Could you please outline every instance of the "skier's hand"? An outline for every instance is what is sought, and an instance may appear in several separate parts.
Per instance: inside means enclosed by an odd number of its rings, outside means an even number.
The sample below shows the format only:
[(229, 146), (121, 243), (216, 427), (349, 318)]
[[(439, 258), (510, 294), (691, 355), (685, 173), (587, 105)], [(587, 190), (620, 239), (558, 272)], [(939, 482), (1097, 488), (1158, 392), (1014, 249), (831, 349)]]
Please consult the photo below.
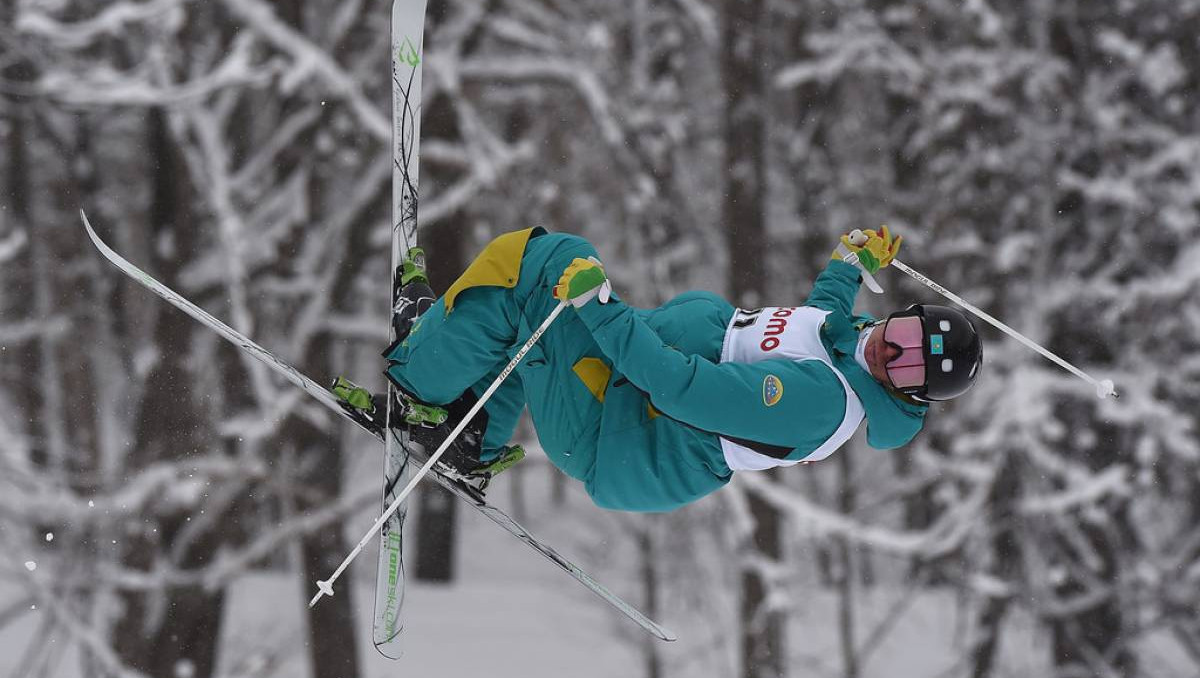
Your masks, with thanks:
[(607, 303), (611, 294), (611, 287), (600, 261), (593, 257), (587, 259), (575, 258), (564, 271), (553, 291), (554, 298), (570, 303), (578, 309), (599, 295), (600, 303)]
[(856, 255), (858, 262), (864, 270), (871, 274), (875, 274), (882, 268), (888, 266), (898, 253), (903, 240), (902, 236), (892, 237), (885, 224), (878, 233), (874, 230), (857, 231), (841, 237), (839, 245), (833, 253), (832, 258), (838, 260), (848, 259), (850, 254)]

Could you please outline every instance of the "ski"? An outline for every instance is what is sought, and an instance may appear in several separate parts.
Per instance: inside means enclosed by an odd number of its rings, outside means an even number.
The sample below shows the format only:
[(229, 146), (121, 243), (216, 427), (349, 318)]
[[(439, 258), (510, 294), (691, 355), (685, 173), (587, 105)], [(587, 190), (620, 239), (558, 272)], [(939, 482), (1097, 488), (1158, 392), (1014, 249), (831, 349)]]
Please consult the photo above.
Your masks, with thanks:
[[(172, 290), (122, 257), (99, 238), (82, 209), (80, 215), (88, 235), (101, 254), (125, 274), (269, 367), (334, 412), (358, 425), (382, 442), (389, 438), (379, 426), (366, 422), (342, 405), (333, 392), (318, 384), (281, 359)], [(672, 642), (678, 637), (614, 594), (573, 563), (539, 540), (500, 509), (489, 504), (473, 487), (440, 474), (435, 470), (429, 474), (435, 481), (566, 572), (625, 616), (659, 639)], [(414, 448), (411, 456), (422, 465), (425, 461)]]
[[(396, 312), (400, 265), (409, 249), (416, 246), (419, 166), (420, 121), (422, 94), (422, 52), (426, 0), (393, 0), (392, 12), (390, 62), (392, 78), (393, 165), (392, 170), (392, 228), (391, 249), (393, 277), (390, 282), (392, 315)], [(373, 644), (383, 656), (396, 659), (402, 655), (401, 635), (403, 630), (402, 608), (405, 588), (405, 571), (403, 557), (403, 529), (408, 507), (407, 499), (382, 527), (377, 569), (375, 604), (373, 624)], [(407, 446), (394, 435), (383, 435), (385, 449), (382, 504), (385, 510), (394, 500), (399, 489), (407, 485), (411, 475), (421, 464), (412, 464)], [(392, 415), (391, 406), (395, 399), (394, 387), (389, 380), (386, 417), (389, 423)], [(395, 340), (394, 324), (389, 316), (390, 340)]]

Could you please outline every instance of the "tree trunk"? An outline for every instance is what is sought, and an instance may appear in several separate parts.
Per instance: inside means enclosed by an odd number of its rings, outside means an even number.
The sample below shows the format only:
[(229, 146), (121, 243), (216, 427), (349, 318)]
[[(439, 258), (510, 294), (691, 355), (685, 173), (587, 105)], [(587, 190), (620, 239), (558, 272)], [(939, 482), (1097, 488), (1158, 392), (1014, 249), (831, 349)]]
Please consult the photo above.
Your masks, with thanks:
[[(314, 678), (353, 678), (360, 673), (357, 651), (357, 619), (351, 595), (328, 597), (309, 611), (309, 646)], [(299, 449), (309, 471), (302, 479), (309, 491), (299, 507), (301, 511), (317, 509), (335, 500), (342, 492), (344, 459), (343, 448), (333, 430), (319, 429), (300, 417), (293, 417), (284, 429), (286, 439), (282, 449)], [(358, 278), (350, 272), (370, 256), (369, 243), (371, 231), (383, 216), (390, 187), (381, 183), (377, 194), (368, 202), (379, 209), (367, 209), (354, 217), (344, 250), (333, 255), (340, 257), (346, 270), (338, 276), (330, 295), (332, 311), (345, 313), (354, 300), (354, 288)], [(339, 565), (350, 548), (342, 529), (324, 529), (304, 536), (301, 547), (306, 585), (325, 578)], [(316, 337), (309, 345), (300, 363), (306, 373), (330, 375), (337, 371), (332, 364), (335, 340), (328, 332)], [(354, 580), (348, 570), (342, 580), (348, 588)]]
[[(1138, 614), (1124, 608), (1130, 602), (1122, 599), (1122, 583), (1137, 576), (1127, 570), (1138, 549), (1129, 520), (1129, 498), (1111, 498), (1095, 507), (1104, 514), (1101, 521), (1084, 515), (1064, 517), (1075, 531), (1075, 538), (1057, 540), (1055, 559), (1067, 571), (1054, 588), (1057, 597), (1069, 599), (1082, 593), (1101, 592), (1086, 608), (1050, 620), (1053, 662), (1060, 674), (1099, 675), (1106, 673), (1132, 678), (1138, 674), (1137, 654), (1133, 646)], [(1064, 453), (1097, 474), (1128, 462), (1128, 457), (1121, 452), (1137, 444), (1111, 421), (1098, 421), (1092, 407), (1075, 399), (1061, 402), (1056, 418), (1069, 426)], [(1073, 40), (1078, 33), (1095, 34), (1097, 25), (1103, 25), (1102, 10), (1085, 6), (1062, 6), (1047, 0), (1034, 4), (1034, 40), (1036, 47), (1083, 70), (1091, 57), (1084, 43)], [(1078, 202), (1063, 204), (1043, 185), (1046, 195), (1035, 194), (1048, 215), (1052, 205), (1058, 219), (1087, 225), (1088, 221)], [(1066, 318), (1056, 318), (1047, 336), (1060, 339), (1071, 336)], [(1051, 124), (1055, 114), (1045, 102), (1036, 115)], [(1043, 149), (1046, 155), (1036, 161), (1048, 168), (1058, 161), (1050, 149)], [(1051, 340), (1051, 350), (1063, 353), (1067, 346), (1055, 346)], [(1080, 442), (1093, 436), (1103, 444)]]
[[(647, 519), (646, 524), (638, 534), (638, 547), (641, 563), (641, 572), (643, 588), (643, 610), (647, 616), (653, 619), (659, 617), (659, 591), (661, 587), (657, 567), (658, 556), (655, 538), (655, 527), (658, 521), (652, 517)], [(648, 635), (643, 635), (643, 653), (646, 678), (659, 678), (663, 675), (662, 660), (658, 650), (660, 641)]]
[[(338, 595), (325, 598), (309, 611), (309, 651), (313, 678), (354, 678), (360, 675), (357, 627), (362, 620), (356, 612), (352, 595)], [(299, 417), (293, 417), (285, 427), (285, 441), (279, 448), (301, 450), (302, 467), (309, 470), (301, 477), (308, 491), (297, 507), (303, 512), (326, 507), (343, 493), (345, 448), (333, 427), (317, 427)], [(354, 272), (375, 254), (370, 247), (371, 233), (391, 218), (387, 211), (390, 186), (382, 181), (360, 212), (352, 216), (345, 241), (336, 245), (328, 255), (340, 261), (340, 269), (329, 295), (331, 312), (348, 315), (357, 302), (355, 288), (360, 281)], [(306, 586), (326, 578), (334, 571), (351, 547), (343, 529), (324, 529), (304, 536), (301, 546)], [(340, 372), (341, 366), (334, 365), (335, 356), (344, 355), (336, 343), (344, 340), (326, 331), (315, 336), (307, 346), (299, 364), (307, 374), (333, 375)], [(309, 191), (317, 208), (323, 212), (334, 211), (332, 206), (346, 197), (321, 190), (338, 185), (331, 177), (320, 175), (339, 171), (334, 164), (319, 156), (313, 161), (312, 174), (314, 180)], [(354, 579), (351, 568), (341, 577), (348, 594)], [(368, 445), (363, 448), (376, 455), (382, 454), (382, 447)], [(381, 464), (377, 455), (371, 464)]]
[[(1013, 509), (1020, 494), (1021, 487), (1016, 455), (1009, 455), (998, 476), (989, 499), (989, 524), (1000, 526), (991, 537), (992, 559), (992, 576), (1003, 582), (1017, 583), (1020, 564), (1020, 542), (1015, 532), (1016, 527)], [(1003, 622), (1012, 601), (1009, 596), (993, 595), (985, 599), (976, 618), (977, 633), (978, 639), (970, 652), (971, 674), (973, 678), (989, 678), (994, 665)]]
[[(308, 612), (308, 647), (313, 678), (354, 678), (359, 675), (356, 625), (360, 621), (355, 614), (351, 589), (354, 580), (352, 568), (342, 578), (344, 594), (325, 598)], [(308, 491), (299, 506), (301, 511), (314, 510), (332, 503), (341, 494), (343, 459), (337, 438), (330, 431), (318, 429), (299, 417), (292, 417), (285, 427), (286, 434), (284, 448), (290, 445), (299, 450), (309, 470), (302, 479)], [(316, 581), (325, 579), (340, 563), (350, 547), (339, 525), (306, 534), (301, 541), (304, 583), (309, 587)], [(314, 374), (331, 374), (329, 360), (330, 340), (324, 337), (313, 342), (303, 365)]]
[[(748, 308), (759, 306), (766, 293), (766, 267), (764, 261), (767, 254), (766, 218), (765, 115), (765, 77), (762, 71), (763, 46), (762, 15), (764, 8), (763, 0), (725, 0), (722, 39), (722, 75), (727, 98), (724, 119), (727, 188), (723, 209), (730, 263), (729, 279), (731, 295), (736, 304)], [(741, 577), (742, 600), (740, 608), (742, 652), (742, 675), (746, 678), (771, 678), (785, 675), (784, 612), (768, 607), (769, 583), (750, 557)], [(754, 521), (751, 547), (757, 557), (776, 562), (783, 556), (779, 513), (771, 506), (751, 492), (749, 496), (750, 511)]]
[[(451, 493), (434, 483), (425, 483), (416, 494), (417, 505), (415, 571), (415, 580), (447, 583), (453, 580), (458, 506), (458, 501)], [(420, 232), (420, 240), (427, 252), (431, 285), (436, 293), (446, 290), (462, 272), (465, 254), (464, 240), (468, 232), (467, 215), (460, 211), (447, 216), (446, 220), (435, 227)], [(424, 108), (426, 112), (422, 119), (422, 138), (451, 142), (461, 138), (454, 109), (447, 95), (443, 94)], [(428, 192), (429, 188), (444, 189), (453, 184), (453, 173), (425, 164), (422, 168), (423, 192)], [(443, 19), (445, 9), (431, 4), (428, 27), (432, 28)], [(425, 45), (432, 45), (432, 30), (427, 29)]]
[[(113, 647), (123, 662), (152, 676), (173, 676), (182, 666), (197, 678), (206, 678), (214, 673), (224, 598), (223, 591), (211, 591), (198, 586), (175, 586), (158, 596), (142, 592), (126, 592), (121, 595), (125, 606), (113, 629)], [(136, 446), (129, 458), (129, 469), (142, 469), (160, 460), (175, 460), (203, 454), (219, 440), (216, 428), (192, 397), (188, 387), (194, 380), (187, 353), (194, 322), (184, 314), (162, 309), (154, 319), (153, 341), (160, 354), (148, 377), (145, 396), (140, 405)], [(184, 257), (194, 251), (191, 197), (185, 178), (188, 174), (171, 138), (166, 114), (161, 108), (148, 111), (148, 146), (154, 174), (149, 236), (152, 243), (172, 242), (171, 248), (151, 247), (152, 270), (169, 286), (176, 286)], [(157, 520), (126, 534), (121, 545), (123, 565), (132, 569), (149, 570), (158, 558), (169, 558), (188, 522), (190, 512), (186, 509), (158, 515)], [(190, 540), (174, 565), (184, 570), (204, 565), (214, 556), (223, 536), (211, 530)]]
[(760, 305), (766, 289), (766, 181), (764, 104), (765, 84), (761, 68), (762, 52), (760, 23), (763, 6), (762, 0), (726, 0), (721, 52), (726, 55), (722, 65), (722, 73), (727, 99), (724, 116), (727, 189), (722, 213), (730, 258), (730, 288), (735, 301), (747, 309)]
[[(1063, 529), (1074, 529), (1075, 535), (1069, 538), (1058, 537), (1048, 549), (1053, 555), (1052, 561), (1064, 574), (1053, 589), (1060, 603), (1084, 596), (1094, 596), (1089, 605), (1050, 618), (1053, 664), (1062, 675), (1116, 675), (1133, 678), (1138, 674), (1137, 656), (1132, 645), (1137, 635), (1132, 628), (1136, 621), (1126, 614), (1121, 589), (1129, 559), (1135, 557), (1138, 549), (1129, 520), (1128, 498), (1111, 498), (1097, 507), (1104, 511), (1105, 521), (1088, 520), (1083, 516), (1066, 516), (1069, 522)], [(1060, 407), (1059, 420), (1071, 422), (1073, 429), (1091, 428), (1098, 440), (1115, 442), (1069, 450), (1094, 473), (1099, 473), (1123, 462), (1122, 450), (1133, 444), (1115, 425), (1088, 421), (1089, 406), (1070, 400)], [(1085, 437), (1080, 430), (1069, 433), (1068, 440), (1079, 441)]]
[[(424, 483), (417, 494), (415, 580), (447, 583), (453, 580), (457, 531), (458, 501), (451, 493), (435, 483)], [(430, 282), (435, 291), (445, 291), (462, 272), (465, 249), (463, 242), (467, 233), (467, 220), (463, 213), (455, 213), (436, 228), (421, 233), (430, 265)], [(423, 133), (429, 138), (444, 138), (457, 132), (452, 110), (434, 105), (423, 121)], [(433, 170), (425, 175), (438, 175)]]
[[(782, 610), (772, 609), (768, 606), (769, 581), (752, 566), (747, 566), (742, 573), (742, 600), (740, 609), (742, 644), (742, 675), (746, 678), (771, 678), (785, 675), (784, 638), (785, 615)], [(752, 547), (758, 556), (775, 562), (781, 557), (782, 547), (778, 512), (763, 500), (751, 494), (749, 498), (751, 513), (756, 523), (753, 532)]]
[[(450, 493), (433, 483), (428, 483), (417, 493), (416, 580), (421, 581), (448, 582), (453, 580), (456, 538), (458, 503)], [(447, 289), (462, 272), (466, 258), (465, 241), (470, 231), (469, 213), (461, 210), (447, 216), (444, 222), (421, 232), (430, 265), (430, 282), (435, 292)], [(457, 115), (449, 93), (442, 92), (442, 96), (426, 103), (422, 119), (422, 138), (450, 143), (463, 141)], [(455, 173), (427, 163), (421, 169), (423, 180), (422, 193), (428, 195), (445, 190), (455, 182)], [(427, 12), (425, 46), (435, 46), (438, 27), (447, 23), (449, 3), (430, 3)], [(479, 23), (456, 45), (463, 55), (477, 51), (482, 36)], [(483, 12), (493, 12), (495, 1), (487, 0)]]
[[(859, 668), (855, 630), (855, 585), (854, 548), (847, 538), (834, 536), (835, 549), (840, 565), (837, 569), (836, 580), (839, 597), (839, 632), (841, 644), (843, 664), (843, 677), (848, 678), (858, 678)], [(837, 456), (840, 479), (838, 507), (840, 514), (850, 516), (856, 508), (856, 496), (853, 483), (853, 455), (847, 450)]]
[[(0, 211), (1, 226), (0, 235), (7, 236), (22, 229), (30, 241), (40, 241), (45, 235), (34, 231), (32, 220), (34, 169), (29, 156), (33, 135), (30, 107), (23, 99), (8, 96), (2, 103), (8, 128), (5, 132), (7, 157), (5, 184), (5, 199), (8, 209)], [(41, 378), (38, 342), (29, 341), (18, 345), (5, 345), (5, 359), (15, 366), (6, 373), (6, 379), (13, 379), (11, 393), (29, 425), (23, 433), (31, 440), (30, 459), (35, 465), (44, 464), (50, 455), (46, 446), (40, 413), (45, 399), (38, 385)], [(7, 317), (37, 317), (33, 302), (35, 286), (39, 284), (37, 267), (27, 256), (17, 256), (3, 263), (4, 281), (2, 310)], [(32, 80), (34, 73), (28, 61), (22, 59), (0, 70), (0, 75), (13, 82), (26, 83)], [(11, 25), (14, 8), (4, 8), (6, 24)]]
[[(344, 447), (335, 427), (314, 425), (308, 417), (293, 416), (281, 426), (280, 441), (269, 444), (273, 449), (297, 451), (303, 471), (296, 479), (305, 490), (297, 496), (295, 509), (302, 514), (330, 506), (343, 492)], [(307, 647), (312, 678), (355, 678), (360, 675), (357, 628), (362, 620), (357, 614), (352, 593), (354, 566), (341, 577), (342, 594), (323, 598), (320, 603), (307, 611)], [(372, 255), (367, 245), (372, 229), (390, 218), (384, 209), (390, 191), (382, 185), (369, 204), (377, 207), (353, 216), (344, 241), (331, 243), (328, 256), (342, 263), (329, 295), (331, 313), (343, 313), (354, 300), (355, 270)], [(301, 536), (300, 542), (301, 575), (305, 592), (334, 571), (351, 547), (340, 523)], [(315, 211), (327, 213), (347, 196), (321, 190), (339, 184), (321, 173), (337, 172), (336, 163), (324, 156), (301, 152), (295, 155), (285, 154), (274, 170), (281, 176), (287, 176), (298, 164), (311, 163), (308, 192)], [(327, 332), (314, 335), (295, 362), (303, 373), (327, 377), (340, 372), (333, 364), (336, 340)], [(322, 11), (304, 0), (276, 0), (274, 10), (282, 20), (302, 33), (310, 34)], [(243, 104), (270, 114), (256, 116), (253, 111), (239, 119), (247, 127), (243, 139), (270, 132), (269, 120), (281, 118), (288, 106), (268, 96), (263, 101), (247, 100)], [(305, 133), (306, 143), (315, 144), (312, 134), (331, 122), (333, 115), (327, 107), (321, 120)], [(300, 106), (314, 106), (321, 95), (314, 91), (312, 100), (298, 102)], [(364, 449), (381, 455), (383, 449), (368, 445)], [(256, 117), (267, 122), (265, 127)]]

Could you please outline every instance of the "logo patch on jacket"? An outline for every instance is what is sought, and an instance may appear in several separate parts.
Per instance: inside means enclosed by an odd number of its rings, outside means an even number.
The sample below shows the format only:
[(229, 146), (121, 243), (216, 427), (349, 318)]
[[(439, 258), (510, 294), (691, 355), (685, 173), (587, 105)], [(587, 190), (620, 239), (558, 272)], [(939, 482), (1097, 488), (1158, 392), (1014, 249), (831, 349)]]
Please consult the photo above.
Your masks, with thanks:
[(763, 402), (768, 407), (775, 405), (780, 401), (783, 395), (783, 385), (780, 379), (774, 375), (769, 375), (765, 377), (763, 384)]

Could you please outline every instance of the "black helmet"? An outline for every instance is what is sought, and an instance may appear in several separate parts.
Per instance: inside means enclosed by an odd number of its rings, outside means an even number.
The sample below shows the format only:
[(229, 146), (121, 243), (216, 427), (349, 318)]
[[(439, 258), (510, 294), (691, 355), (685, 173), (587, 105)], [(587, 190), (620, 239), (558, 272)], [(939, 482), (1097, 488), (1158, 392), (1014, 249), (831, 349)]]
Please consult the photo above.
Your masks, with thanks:
[(966, 392), (971, 387), (978, 375), (982, 362), (982, 351), (981, 340), (973, 324), (965, 314), (954, 308), (936, 305), (914, 304), (906, 309), (889, 315), (887, 319), (916, 316), (922, 318), (923, 334), (923, 352), (925, 364), (925, 385), (896, 389), (905, 394), (922, 401), (942, 401), (952, 399)]

